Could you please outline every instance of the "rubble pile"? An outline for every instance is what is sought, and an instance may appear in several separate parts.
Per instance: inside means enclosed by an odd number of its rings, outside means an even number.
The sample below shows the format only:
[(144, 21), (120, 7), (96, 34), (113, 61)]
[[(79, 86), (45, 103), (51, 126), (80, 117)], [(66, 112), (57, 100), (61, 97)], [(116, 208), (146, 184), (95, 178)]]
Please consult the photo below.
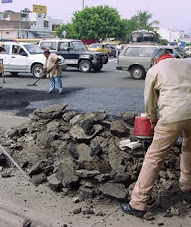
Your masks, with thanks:
[[(37, 185), (46, 182), (51, 189), (57, 191), (63, 191), (67, 194), (74, 193), (80, 200), (85, 199), (91, 199), (95, 197), (103, 198), (106, 196), (122, 200), (129, 199), (134, 185), (138, 177), (145, 153), (149, 145), (149, 141), (141, 141), (142, 147), (133, 150), (129, 148), (122, 150), (119, 147), (119, 142), (126, 139), (133, 141), (138, 141), (132, 134), (133, 124), (136, 113), (123, 113), (120, 117), (108, 116), (104, 111), (95, 113), (77, 113), (74, 111), (66, 111), (67, 104), (59, 104), (47, 108), (36, 110), (29, 116), (31, 121), (23, 126), (13, 129), (7, 130), (7, 139), (4, 145), (11, 148), (14, 157), (21, 167), (25, 169), (31, 177), (34, 184)], [(162, 201), (160, 194), (168, 190), (173, 193), (177, 189), (179, 173), (179, 161), (180, 149), (177, 147), (173, 147), (169, 159), (165, 161), (164, 168), (161, 172), (159, 179), (156, 185), (157, 189), (154, 193), (155, 200), (155, 204), (162, 209), (170, 208)], [(166, 202), (169, 203), (169, 197)]]

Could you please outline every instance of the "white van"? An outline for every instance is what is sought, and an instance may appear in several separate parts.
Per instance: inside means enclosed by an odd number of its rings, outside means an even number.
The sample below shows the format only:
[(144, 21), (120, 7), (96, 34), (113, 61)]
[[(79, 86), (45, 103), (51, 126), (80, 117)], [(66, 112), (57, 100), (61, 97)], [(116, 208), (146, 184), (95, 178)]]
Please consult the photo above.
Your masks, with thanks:
[[(2, 43), (4, 43), (5, 52), (1, 52), (0, 55), (0, 59), (3, 59), (4, 71), (6, 72), (10, 72), (13, 76), (18, 75), (18, 73), (32, 73), (34, 77), (38, 78), (41, 77), (44, 63), (46, 59), (44, 55), (42, 50), (38, 46), (31, 43), (23, 42), (16, 42), (12, 41), (8, 42), (7, 41)], [(63, 57), (59, 56), (59, 64), (61, 64), (62, 68), (66, 68), (66, 65)]]

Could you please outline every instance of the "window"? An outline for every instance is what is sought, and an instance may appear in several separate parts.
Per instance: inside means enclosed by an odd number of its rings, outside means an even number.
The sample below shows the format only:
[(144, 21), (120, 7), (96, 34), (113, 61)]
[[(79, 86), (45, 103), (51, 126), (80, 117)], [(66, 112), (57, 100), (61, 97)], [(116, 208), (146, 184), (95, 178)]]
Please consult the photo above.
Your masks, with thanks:
[(6, 32), (6, 34), (9, 34), (9, 32)]
[(129, 47), (126, 52), (125, 55), (125, 56), (134, 57), (138, 57), (139, 56), (140, 48), (138, 47), (134, 47), (136, 48)]
[(129, 47), (126, 52), (125, 55), (125, 56), (134, 57), (151, 57), (151, 55), (156, 48), (157, 47)]
[(140, 48), (139, 56), (142, 57), (151, 57), (151, 55), (154, 51), (156, 48), (154, 47), (142, 47), (144, 48)]
[(7, 19), (8, 18), (8, 14), (6, 13), (3, 14), (3, 19)]
[(52, 50), (56, 50), (57, 45), (56, 42), (42, 42), (40, 45), (41, 49), (44, 49), (42, 50), (47, 49)]
[(27, 18), (27, 14), (21, 14), (21, 18)]
[(38, 18), (41, 18), (41, 14), (38, 14)]
[(21, 46), (17, 45), (13, 45), (12, 48), (12, 54), (20, 54), (20, 55), (24, 52), (25, 52), (23, 48)]
[(10, 45), (6, 45), (5, 43), (4, 47), (5, 51), (1, 52), (1, 54), (9, 54), (10, 52)]
[[(79, 41), (75, 41), (77, 42), (72, 42), (72, 43), (75, 48), (75, 50), (79, 51), (83, 51), (87, 50), (83, 42)], [(74, 49), (71, 45), (70, 48), (70, 49)]]
[(32, 23), (31, 21), (31, 26), (36, 26), (36, 22), (34, 20)]
[(68, 42), (62, 42), (64, 43), (59, 43), (59, 46), (58, 50), (61, 51), (66, 51), (69, 47)]
[(13, 45), (12, 48), (12, 53), (14, 54), (18, 54), (19, 50), (19, 46), (17, 45)]
[(44, 21), (44, 27), (49, 27), (49, 22), (48, 21)]

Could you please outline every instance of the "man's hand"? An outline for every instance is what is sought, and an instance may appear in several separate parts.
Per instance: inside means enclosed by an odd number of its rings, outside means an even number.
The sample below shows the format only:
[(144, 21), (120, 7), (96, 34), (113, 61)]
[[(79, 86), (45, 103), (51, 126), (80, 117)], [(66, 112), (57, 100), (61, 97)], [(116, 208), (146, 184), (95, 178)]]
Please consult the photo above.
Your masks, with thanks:
[(150, 120), (151, 125), (151, 129), (154, 130), (155, 126), (157, 125), (158, 119), (153, 119), (155, 120)]
[(47, 70), (44, 68), (42, 72), (41, 78), (44, 78), (46, 75)]
[(54, 68), (58, 68), (59, 66), (58, 62), (57, 64), (56, 62), (54, 65)]

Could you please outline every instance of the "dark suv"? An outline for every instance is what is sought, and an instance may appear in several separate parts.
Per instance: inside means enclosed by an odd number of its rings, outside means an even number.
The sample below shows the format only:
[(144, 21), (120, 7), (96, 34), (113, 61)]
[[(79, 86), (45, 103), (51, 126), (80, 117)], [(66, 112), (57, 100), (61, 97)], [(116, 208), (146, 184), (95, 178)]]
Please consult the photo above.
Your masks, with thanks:
[(108, 57), (105, 53), (99, 52), (94, 52), (88, 51), (86, 47), (83, 42), (79, 40), (65, 39), (53, 39), (49, 40), (44, 40), (40, 41), (39, 46), (42, 49), (49, 49), (50, 51), (62, 56), (64, 58), (67, 65), (68, 66), (79, 68), (81, 72), (90, 72), (92, 69), (97, 72), (101, 70), (103, 66), (104, 63), (105, 65), (108, 61)]

